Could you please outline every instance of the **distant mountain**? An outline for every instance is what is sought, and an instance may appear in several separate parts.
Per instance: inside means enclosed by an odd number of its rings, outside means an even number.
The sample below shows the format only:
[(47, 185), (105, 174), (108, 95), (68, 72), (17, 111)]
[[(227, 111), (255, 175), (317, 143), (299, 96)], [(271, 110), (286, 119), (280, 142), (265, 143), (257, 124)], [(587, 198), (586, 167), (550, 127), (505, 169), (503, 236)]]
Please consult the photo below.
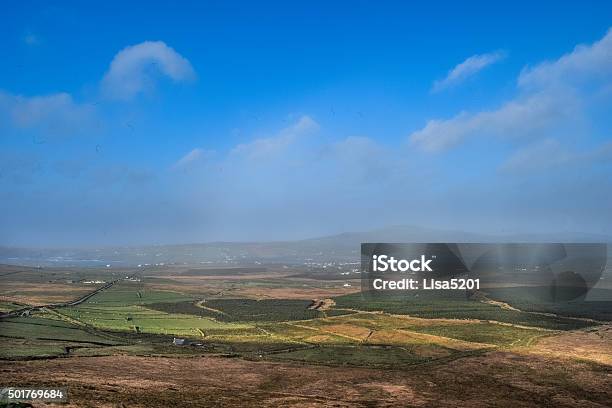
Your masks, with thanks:
[(291, 263), (338, 261), (358, 261), (361, 242), (484, 242), (612, 242), (612, 236), (565, 232), (561, 233), (497, 235), (490, 235), (450, 230), (441, 230), (412, 226), (395, 226), (364, 232), (349, 232), (323, 237), (293, 241), (261, 242), (217, 242), (198, 244), (160, 245), (129, 247), (114, 247), (82, 249), (35, 249), (0, 247), (0, 263), (11, 264), (53, 266), (125, 266), (171, 264), (242, 264), (258, 262)]
[(351, 246), (363, 242), (415, 242), (419, 243), (452, 242), (470, 243), (474, 242), (489, 243), (512, 242), (572, 242), (577, 243), (612, 242), (612, 236), (574, 232), (568, 232), (533, 234), (504, 234), (492, 235), (453, 230), (443, 230), (412, 226), (394, 226), (363, 232), (349, 232), (331, 236), (307, 240), (297, 241), (303, 243), (311, 241), (330, 245)]

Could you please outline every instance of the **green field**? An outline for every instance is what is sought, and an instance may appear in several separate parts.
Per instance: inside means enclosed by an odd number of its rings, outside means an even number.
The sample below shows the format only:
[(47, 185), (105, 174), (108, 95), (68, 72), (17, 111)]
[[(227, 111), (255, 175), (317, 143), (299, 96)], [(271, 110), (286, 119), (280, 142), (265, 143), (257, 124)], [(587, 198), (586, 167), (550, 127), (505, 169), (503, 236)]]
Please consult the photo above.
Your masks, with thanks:
[[(161, 278), (147, 277), (138, 282), (123, 280), (98, 293), (79, 305), (34, 311), (31, 317), (6, 318), (0, 321), (0, 335), (4, 345), (0, 358), (8, 359), (126, 354), (135, 355), (197, 355), (210, 352), (255, 359), (286, 360), (320, 364), (403, 368), (411, 365), (453, 358), (487, 349), (531, 346), (541, 336), (554, 335), (557, 331), (589, 327), (597, 322), (528, 312), (551, 311), (536, 303), (538, 294), (525, 291), (522, 298), (515, 296), (518, 292), (510, 289), (487, 293), (488, 298), (505, 301), (522, 310), (512, 310), (481, 301), (487, 298), (468, 297), (465, 292), (422, 291), (409, 297), (386, 294), (382, 297), (359, 293), (334, 297), (324, 311), (310, 309), (313, 299), (242, 299), (240, 289), (258, 287), (264, 288), (289, 287), (312, 288), (339, 285), (330, 280), (305, 282), (284, 278), (247, 279), (250, 271), (238, 269), (236, 275), (246, 278), (239, 281), (212, 279), (212, 286), (195, 286), (190, 277), (199, 278), (212, 276), (219, 271), (188, 270), (177, 274), (190, 280), (173, 280), (162, 273)], [(555, 304), (555, 313), (579, 317), (583, 315), (605, 317), (609, 309), (608, 303)], [(186, 338), (198, 345), (178, 347), (172, 344), (174, 337)], [(57, 272), (53, 276), (62, 281), (70, 278), (72, 272)], [(0, 303), (0, 310), (10, 310), (19, 307), (9, 302)], [(33, 281), (44, 272), (36, 271), (23, 274)], [(86, 275), (96, 275), (100, 271), (86, 271)], [(210, 297), (202, 298), (204, 293), (211, 293)]]
[(5, 312), (20, 309), (24, 307), (23, 305), (19, 305), (11, 302), (6, 302), (0, 301), (0, 312)]
[(122, 339), (103, 333), (98, 333), (90, 329), (58, 319), (57, 315), (46, 313), (39, 313), (38, 316), (11, 318), (0, 320), (0, 340), (2, 344), (0, 351), (0, 358), (52, 357), (67, 354), (67, 348), (84, 347), (107, 347), (125, 343)]
[[(310, 309), (309, 308), (313, 301), (305, 300), (283, 299), (266, 299), (262, 300), (244, 299), (211, 299), (200, 304), (204, 307), (197, 306), (192, 302), (160, 303), (148, 304), (147, 307), (156, 310), (167, 312), (210, 317), (219, 321), (230, 322), (266, 322), (283, 321), (304, 320), (325, 317), (329, 313)], [(348, 314), (352, 312), (335, 310), (329, 311), (330, 315)]]
[(280, 360), (301, 361), (310, 363), (359, 366), (400, 368), (430, 361), (433, 359), (431, 358), (420, 356), (405, 349), (400, 347), (363, 346), (357, 345), (352, 346), (335, 346), (317, 347), (297, 350), (274, 354), (271, 358), (275, 360)]
[(102, 307), (112, 307), (138, 305), (142, 305), (151, 303), (168, 302), (176, 302), (188, 300), (192, 300), (191, 296), (185, 295), (180, 293), (169, 291), (151, 290), (147, 288), (140, 282), (131, 282), (123, 281), (116, 284), (111, 288), (99, 293), (87, 300), (86, 304)]
[(108, 330), (131, 331), (142, 333), (165, 334), (171, 334), (183, 336), (201, 336), (203, 332), (222, 329), (227, 330), (249, 328), (245, 325), (221, 322), (208, 318), (166, 312), (154, 310), (148, 307), (151, 304), (174, 301), (180, 303), (192, 298), (175, 292), (143, 290), (142, 285), (122, 282), (94, 296), (83, 304), (73, 307), (61, 309), (62, 314), (97, 328)]
[(324, 329), (330, 325), (347, 325), (364, 328), (373, 331), (388, 331), (392, 330), (428, 334), (461, 341), (501, 346), (528, 345), (536, 338), (548, 333), (541, 330), (517, 327), (495, 323), (465, 321), (467, 322), (446, 323), (434, 320), (426, 322), (380, 314), (362, 313), (333, 319), (320, 319), (306, 323), (310, 326)]
[(35, 357), (40, 358), (47, 358), (61, 356), (66, 354), (66, 347), (72, 345), (72, 343), (64, 342), (38, 341), (32, 340), (28, 341), (21, 339), (14, 339), (2, 338), (2, 347), (0, 347), (0, 359), (12, 359), (31, 358)]
[(497, 300), (504, 301), (521, 310), (528, 311), (558, 314), (559, 315), (608, 321), (612, 319), (612, 290), (600, 289), (593, 289), (589, 292), (588, 299), (578, 299), (570, 301), (556, 302), (550, 302), (544, 301), (549, 295), (550, 289), (542, 287), (524, 287), (516, 287), (489, 289), (486, 290), (488, 296)]
[(537, 315), (518, 311), (503, 309), (497, 306), (469, 299), (462, 293), (455, 293), (451, 294), (433, 290), (426, 292), (422, 291), (416, 296), (387, 295), (383, 296), (375, 296), (359, 293), (347, 295), (335, 298), (337, 308), (345, 308), (368, 311), (380, 311), (395, 314), (401, 314), (424, 318), (436, 319), (471, 319), (503, 322), (512, 324), (537, 327), (555, 330), (572, 330), (591, 326), (595, 323), (562, 317)]
[(80, 327), (64, 321), (40, 317), (19, 317), (17, 318), (4, 319), (0, 321), (0, 336), (12, 338), (47, 340), (56, 340), (105, 345), (113, 345), (118, 343), (106, 337), (89, 332)]

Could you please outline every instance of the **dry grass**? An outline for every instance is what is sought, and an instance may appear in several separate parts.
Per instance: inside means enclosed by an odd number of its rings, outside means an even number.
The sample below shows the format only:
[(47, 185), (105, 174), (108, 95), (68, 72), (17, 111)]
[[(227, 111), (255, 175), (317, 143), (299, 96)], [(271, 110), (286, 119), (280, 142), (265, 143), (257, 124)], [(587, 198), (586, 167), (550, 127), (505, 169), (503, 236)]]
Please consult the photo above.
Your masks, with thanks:
[[(187, 280), (159, 283), (147, 283), (147, 288), (154, 290), (158, 290), (173, 291), (181, 293), (200, 295), (207, 294), (214, 294), (217, 298), (221, 293), (225, 297), (235, 297), (259, 299), (315, 299), (328, 298), (357, 292), (361, 289), (357, 286), (345, 288), (339, 285), (336, 287), (316, 287), (312, 286), (298, 287), (279, 287), (257, 286), (250, 286), (246, 284), (257, 280), (243, 278), (229, 281), (222, 277), (217, 277), (217, 280), (197, 281), (191, 282)], [(243, 287), (240, 283), (245, 283)]]
[(610, 367), (561, 358), (552, 358), (539, 354), (519, 354), (507, 352), (492, 352), (485, 355), (465, 358), (438, 365), (419, 366), (407, 371), (340, 367), (313, 366), (284, 363), (258, 362), (214, 357), (178, 358), (116, 356), (11, 362), (6, 362), (1, 370), (6, 385), (63, 384), (69, 386), (72, 407), (112, 407), (120, 403), (132, 407), (176, 406), (178, 402), (185, 407), (208, 406), (308, 406), (325, 407), (404, 406), (471, 407), (500, 406), (525, 407), (548, 406), (563, 407), (586, 406), (607, 406), (612, 400), (612, 385)]
[(95, 285), (86, 285), (54, 283), (28, 283), (2, 282), (0, 294), (3, 300), (37, 306), (53, 303), (58, 303), (73, 300), (82, 296), (95, 289)]
[(353, 339), (353, 340), (358, 341), (363, 341), (371, 334), (371, 330), (363, 327), (347, 324), (331, 324), (317, 327), (317, 328), (323, 331)]
[(375, 330), (368, 339), (367, 343), (374, 344), (407, 345), (408, 344), (427, 344), (436, 345), (460, 351), (474, 350), (491, 347), (492, 345), (481, 343), (469, 342), (438, 336), (397, 329)]
[(589, 330), (564, 333), (557, 336), (546, 337), (539, 340), (535, 346), (530, 349), (530, 351), (550, 356), (559, 357), (570, 357), (588, 360), (607, 365), (612, 366), (612, 325), (605, 325)]

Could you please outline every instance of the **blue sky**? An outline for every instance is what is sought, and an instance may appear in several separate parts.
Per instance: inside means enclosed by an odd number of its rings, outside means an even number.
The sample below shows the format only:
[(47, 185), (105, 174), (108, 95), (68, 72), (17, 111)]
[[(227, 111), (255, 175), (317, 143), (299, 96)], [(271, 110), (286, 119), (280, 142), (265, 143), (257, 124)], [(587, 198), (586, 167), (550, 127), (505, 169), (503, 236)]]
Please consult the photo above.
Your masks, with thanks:
[(612, 5), (606, 2), (511, 2), (506, 5), (474, 2), (461, 6), (447, 2), (415, 5), (404, 2), (200, 2), (192, 4), (107, 2), (101, 4), (28, 2), (5, 4), (0, 26), (3, 61), (0, 72), (0, 244), (24, 246), (72, 246), (248, 240), (291, 239), (402, 224), (493, 233), (572, 231), (612, 234), (612, 31)]

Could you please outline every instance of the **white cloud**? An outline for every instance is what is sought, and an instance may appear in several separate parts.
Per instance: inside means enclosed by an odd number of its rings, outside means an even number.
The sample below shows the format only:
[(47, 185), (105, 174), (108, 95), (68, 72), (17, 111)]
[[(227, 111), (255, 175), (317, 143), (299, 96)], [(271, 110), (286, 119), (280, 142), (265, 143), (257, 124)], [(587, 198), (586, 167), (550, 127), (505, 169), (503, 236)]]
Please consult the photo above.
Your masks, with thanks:
[(203, 151), (203, 149), (199, 148), (195, 148), (188, 153), (179, 160), (176, 164), (178, 166), (183, 166), (193, 162), (194, 161), (198, 160), (202, 155)]
[[(602, 39), (588, 46), (582, 45), (577, 47), (571, 52), (554, 61), (545, 62), (522, 71), (518, 79), (518, 86), (519, 95), (503, 104), (500, 108), (472, 113), (463, 112), (449, 119), (436, 119), (428, 121), (423, 128), (412, 133), (409, 138), (412, 143), (425, 151), (436, 152), (445, 150), (474, 137), (485, 137), (514, 138), (527, 135), (532, 140), (545, 138), (552, 134), (568, 133), (584, 119), (588, 120), (588, 107), (599, 92), (599, 98), (605, 98), (606, 94), (599, 91), (609, 86), (612, 79), (612, 29)], [(597, 105), (605, 104), (609, 101), (598, 100)]]
[(488, 66), (500, 61), (506, 57), (506, 53), (502, 51), (496, 51), (494, 52), (471, 56), (464, 61), (453, 68), (445, 78), (434, 82), (432, 89), (432, 92), (438, 92), (458, 84), (473, 76)]
[[(285, 182), (291, 185), (297, 182), (296, 174), (301, 173), (315, 171), (323, 161), (336, 162), (339, 156), (336, 152), (331, 152), (332, 143), (326, 143), (322, 138), (314, 137), (320, 126), (309, 115), (303, 115), (295, 119), (294, 123), (275, 132), (269, 137), (254, 138), (248, 143), (238, 144), (223, 154), (198, 148), (193, 149), (179, 160), (172, 166), (173, 170), (187, 170), (202, 182), (206, 180), (216, 180), (209, 184), (221, 186), (228, 191), (245, 191), (256, 187), (276, 183), (276, 188), (285, 188)], [(322, 151), (328, 154), (323, 156)]]
[(23, 129), (32, 129), (40, 131), (45, 134), (58, 134), (62, 135), (78, 133), (92, 124), (95, 114), (93, 107), (76, 103), (69, 93), (59, 93), (41, 96), (28, 97), (19, 95), (14, 95), (0, 91), (0, 112), (8, 115), (9, 119), (15, 127)]
[(292, 125), (281, 130), (277, 135), (270, 137), (256, 139), (249, 143), (237, 145), (232, 151), (232, 154), (245, 156), (250, 159), (256, 159), (269, 157), (283, 152), (288, 147), (295, 142), (301, 137), (315, 132), (319, 130), (319, 124), (309, 116), (305, 115), (298, 119), (298, 121)]
[(609, 29), (605, 36), (600, 40), (590, 45), (577, 45), (572, 52), (564, 55), (557, 60), (544, 62), (533, 67), (523, 69), (517, 81), (521, 87), (537, 87), (563, 85), (569, 85), (585, 80), (593, 80), (612, 77), (612, 29)]
[(154, 85), (155, 74), (162, 74), (177, 82), (195, 79), (195, 73), (189, 61), (163, 42), (159, 41), (147, 41), (136, 45), (126, 47), (115, 55), (102, 81), (102, 91), (104, 95), (112, 99), (129, 100), (138, 94), (151, 89)]
[(483, 111), (473, 114), (463, 112), (448, 120), (430, 120), (425, 127), (412, 133), (409, 138), (411, 142), (425, 151), (432, 152), (443, 151), (461, 143), (470, 138), (480, 136), (490, 136), (506, 138), (532, 136), (550, 126), (560, 119), (570, 118), (575, 110), (575, 103), (570, 101), (569, 97), (561, 98), (546, 94), (540, 92), (525, 99), (512, 100), (498, 109), (489, 111)]
[(194, 148), (182, 157), (173, 165), (173, 169), (186, 169), (203, 160), (212, 158), (215, 154), (215, 152), (210, 150), (206, 150), (201, 148)]

